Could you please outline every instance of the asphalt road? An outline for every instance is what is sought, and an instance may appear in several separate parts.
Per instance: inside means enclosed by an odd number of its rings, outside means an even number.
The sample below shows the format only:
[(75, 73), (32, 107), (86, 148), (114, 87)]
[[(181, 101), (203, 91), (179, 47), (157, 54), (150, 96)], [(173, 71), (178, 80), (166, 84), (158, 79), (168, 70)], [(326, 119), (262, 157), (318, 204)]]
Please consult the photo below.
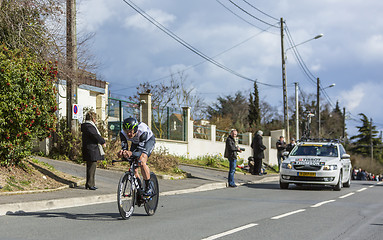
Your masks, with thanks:
[(343, 188), (340, 192), (324, 187), (292, 187), (287, 190), (280, 190), (277, 182), (253, 184), (246, 184), (235, 189), (229, 188), (161, 197), (157, 213), (153, 216), (147, 217), (143, 208), (136, 208), (134, 215), (128, 220), (122, 220), (118, 213), (116, 202), (48, 211), (15, 214), (0, 217), (0, 239), (153, 239), (327, 239), (382, 239), (383, 233), (383, 185), (375, 182), (353, 181), (350, 188)]

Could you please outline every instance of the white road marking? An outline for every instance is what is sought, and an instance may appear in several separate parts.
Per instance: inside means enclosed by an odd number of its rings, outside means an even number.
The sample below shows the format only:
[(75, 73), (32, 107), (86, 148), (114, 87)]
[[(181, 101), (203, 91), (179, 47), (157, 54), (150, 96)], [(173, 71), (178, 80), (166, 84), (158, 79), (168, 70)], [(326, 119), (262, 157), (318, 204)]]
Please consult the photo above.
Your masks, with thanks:
[(334, 202), (336, 200), (327, 200), (329, 201), (324, 201), (311, 206), (312, 208), (321, 206), (328, 203)]
[(212, 240), (226, 236), (234, 233), (240, 231), (245, 230), (245, 229), (253, 227), (259, 225), (257, 224), (254, 223), (250, 224), (240, 227), (234, 229), (218, 234), (202, 239), (203, 240)]
[(305, 209), (301, 209), (287, 213), (277, 216), (270, 218), (274, 220), (275, 220), (288, 216), (301, 212), (305, 211)]
[(350, 193), (345, 195), (344, 195), (340, 197), (338, 197), (342, 199), (348, 197), (354, 194), (355, 193)]
[(357, 190), (357, 192), (361, 192), (367, 189), (368, 188), (364, 188)]
[(368, 187), (370, 188), (375, 187), (373, 186), (375, 185), (371, 185), (371, 186)]

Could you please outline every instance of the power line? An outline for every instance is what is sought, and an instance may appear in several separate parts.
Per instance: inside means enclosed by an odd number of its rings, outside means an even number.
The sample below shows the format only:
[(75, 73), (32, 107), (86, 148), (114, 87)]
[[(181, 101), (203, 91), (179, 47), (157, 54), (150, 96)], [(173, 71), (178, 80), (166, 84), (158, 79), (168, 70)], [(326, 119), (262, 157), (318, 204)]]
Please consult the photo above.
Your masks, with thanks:
[(155, 26), (169, 36), (188, 49), (211, 63), (228, 72), (241, 78), (252, 82), (256, 82), (263, 85), (270, 86), (276, 86), (269, 84), (260, 82), (255, 79), (250, 78), (243, 75), (227, 67), (204, 54), (200, 51), (189, 44), (181, 38), (172, 32), (144, 11), (131, 1), (129, 0), (123, 0), (125, 3)]
[(291, 48), (293, 51), (295, 57), (302, 70), (303, 70), (305, 74), (311, 82), (315, 85), (316, 85), (316, 77), (311, 73), (306, 65), (303, 60), (297, 48), (294, 47), (295, 45), (290, 32), (288, 28), (286, 22), (285, 24), (285, 30), (287, 37), (288, 40), (291, 46)]
[[(289, 42), (294, 53), (294, 55), (299, 65), (305, 74), (311, 82), (312, 83), (315, 85), (317, 84), (316, 79), (316, 78), (311, 72), (303, 60), (297, 48), (293, 46), (296, 46), (293, 40), (290, 32), (286, 24), (285, 23), (286, 28), (285, 28)], [(321, 84), (320, 84), (319, 88), (323, 95), (331, 106), (332, 108), (336, 107), (334, 103)]]
[(278, 21), (280, 20), (262, 11), (250, 3), (245, 0), (243, 0), (243, 1), (253, 8), (260, 12), (261, 13), (277, 21)]
[(230, 2), (239, 9), (253, 18), (263, 23), (272, 27), (274, 27), (279, 28), (275, 26), (274, 25), (267, 22), (255, 16), (244, 9), (235, 3), (231, 0), (228, 1)]
[[(228, 52), (233, 49), (249, 41), (264, 32), (264, 30), (262, 30), (262, 31), (246, 39), (231, 47), (227, 49), (212, 57), (213, 59), (219, 56), (224, 54), (224, 53)], [(198, 63), (186, 68), (180, 71), (186, 71), (207, 62), (207, 60), (205, 60)], [(174, 74), (169, 74), (169, 75), (158, 78), (154, 80), (148, 81), (148, 83), (151, 83), (156, 82), (161, 80), (166, 79), (172, 76)], [(132, 88), (136, 87), (136, 84), (135, 86), (125, 87), (126, 88), (121, 88), (115, 91), (121, 91)], [(274, 85), (276, 86), (269, 86), (272, 87), (282, 87), (280, 86)]]
[[(265, 31), (273, 34), (278, 34), (276, 33), (271, 32), (267, 31), (271, 28), (271, 26), (266, 29), (262, 29), (259, 27), (250, 22), (243, 18), (239, 15), (237, 14), (221, 2), (218, 0), (215, 1), (217, 2), (227, 10), (245, 22), (254, 27), (263, 31), (264, 33)], [(275, 25), (279, 24), (279, 23), (278, 21)]]

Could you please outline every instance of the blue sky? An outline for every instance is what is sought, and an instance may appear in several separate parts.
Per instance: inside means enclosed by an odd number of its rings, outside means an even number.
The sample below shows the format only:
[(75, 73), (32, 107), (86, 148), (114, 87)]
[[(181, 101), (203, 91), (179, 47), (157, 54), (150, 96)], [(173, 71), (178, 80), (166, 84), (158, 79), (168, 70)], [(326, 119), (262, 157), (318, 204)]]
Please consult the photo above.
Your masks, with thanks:
[[(322, 38), (310, 41), (296, 47), (310, 74), (305, 74), (294, 56), (292, 49), (286, 52), (287, 61), (286, 66), (288, 96), (294, 96), (293, 82), (298, 82), (301, 90), (307, 93), (316, 93), (315, 79), (319, 76), (323, 88), (335, 82), (336, 86), (325, 90), (332, 104), (339, 102), (341, 108), (345, 107), (348, 114), (347, 125), (349, 135), (354, 135), (358, 132), (355, 127), (361, 125), (358, 114), (363, 113), (373, 120), (379, 131), (383, 131), (383, 113), (381, 105), (383, 101), (383, 80), (381, 70), (383, 63), (383, 19), (380, 15), (383, 8), (383, 1), (373, 0), (323, 0), (319, 1), (289, 0), (258, 1), (252, 0), (195, 0), (191, 1), (173, 0), (125, 0), (135, 4), (168, 29), (200, 52), (239, 74), (248, 78), (257, 80), (261, 98), (279, 109), (282, 114), (281, 40), (278, 22), (282, 16), (285, 21), (291, 37), (296, 45), (320, 34), (325, 34)], [(180, 44), (160, 30), (136, 12), (124, 0), (77, 0), (78, 10), (78, 32), (96, 32), (91, 50), (102, 65), (96, 72), (102, 79), (110, 83), (111, 93), (129, 96), (135, 94), (137, 84), (147, 81), (154, 81), (171, 73), (185, 70), (189, 85), (208, 103), (215, 102), (218, 96), (232, 95), (237, 91), (251, 91), (253, 83), (226, 71), (210, 63)], [(285, 50), (292, 45), (285, 36)], [(322, 102), (327, 102), (328, 98), (323, 95)], [(290, 107), (295, 108), (291, 101)], [(242, 10), (233, 4), (237, 4)]]

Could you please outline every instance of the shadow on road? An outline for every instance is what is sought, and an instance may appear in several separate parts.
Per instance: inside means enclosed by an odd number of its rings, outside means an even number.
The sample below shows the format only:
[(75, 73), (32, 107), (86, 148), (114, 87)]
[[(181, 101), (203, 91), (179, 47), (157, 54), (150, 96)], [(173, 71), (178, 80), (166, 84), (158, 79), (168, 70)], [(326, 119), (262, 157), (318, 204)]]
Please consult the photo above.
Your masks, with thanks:
[[(292, 190), (299, 191), (331, 191), (334, 189), (333, 188), (329, 186), (313, 185), (301, 185), (299, 186), (294, 184), (290, 184), (288, 190), (286, 191), (294, 191)], [(273, 183), (258, 183), (256, 184), (244, 184), (243, 186), (255, 189), (264, 189), (277, 190), (281, 190), (279, 184)], [(285, 191), (287, 190), (282, 190)]]
[[(11, 216), (29, 216), (43, 218), (65, 218), (74, 220), (91, 221), (112, 221), (123, 220), (119, 213), (105, 213), (83, 214), (76, 214), (61, 212), (27, 212), (29, 213), (23, 212), (19, 212), (17, 213), (10, 213), (6, 215)], [(145, 214), (133, 213), (132, 217), (139, 216), (148, 216)]]
[(280, 189), (278, 184), (272, 183), (260, 183), (254, 184), (249, 183), (242, 185), (249, 188), (258, 189)]

